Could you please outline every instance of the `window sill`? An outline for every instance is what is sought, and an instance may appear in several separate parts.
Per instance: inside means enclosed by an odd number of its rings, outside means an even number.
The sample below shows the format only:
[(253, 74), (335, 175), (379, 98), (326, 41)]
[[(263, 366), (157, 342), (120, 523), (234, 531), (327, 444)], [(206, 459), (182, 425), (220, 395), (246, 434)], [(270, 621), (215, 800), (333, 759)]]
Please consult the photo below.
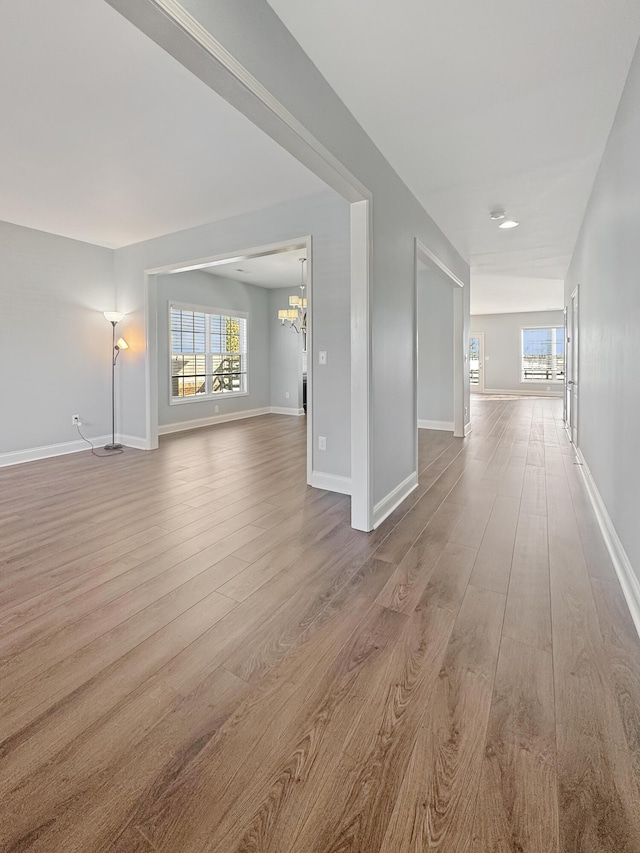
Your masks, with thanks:
[(212, 402), (249, 396), (249, 391), (243, 391), (241, 392), (231, 392), (206, 395), (202, 395), (180, 398), (170, 398), (169, 404), (178, 406), (195, 403)]

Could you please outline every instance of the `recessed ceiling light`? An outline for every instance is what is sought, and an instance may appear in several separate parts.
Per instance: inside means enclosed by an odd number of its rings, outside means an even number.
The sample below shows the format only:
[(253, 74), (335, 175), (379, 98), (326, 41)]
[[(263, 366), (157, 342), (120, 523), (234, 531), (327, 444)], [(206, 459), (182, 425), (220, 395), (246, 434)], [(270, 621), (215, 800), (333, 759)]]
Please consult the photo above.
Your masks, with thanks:
[(497, 209), (492, 210), (490, 214), (490, 218), (495, 221), (505, 219), (505, 211), (502, 209), (495, 208)]
[(511, 229), (519, 226), (520, 223), (510, 217), (506, 217), (502, 222), (501, 221), (498, 227), (502, 229)]

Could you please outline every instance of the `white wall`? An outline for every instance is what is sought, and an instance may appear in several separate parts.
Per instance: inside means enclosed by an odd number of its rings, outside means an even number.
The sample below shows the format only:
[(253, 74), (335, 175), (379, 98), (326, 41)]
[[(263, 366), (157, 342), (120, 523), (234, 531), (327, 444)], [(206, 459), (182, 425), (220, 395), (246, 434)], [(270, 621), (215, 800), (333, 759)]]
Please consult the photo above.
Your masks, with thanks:
[(640, 422), (640, 395), (638, 391), (638, 363), (640, 351), (640, 266), (639, 262), (640, 204), (640, 54), (637, 50), (594, 186), (573, 258), (565, 282), (565, 302), (569, 305), (570, 294), (579, 284), (579, 365), (578, 442), (617, 534), (636, 574), (640, 579), (640, 455), (638, 451), (638, 429)]
[[(115, 259), (118, 309), (127, 313), (126, 325), (132, 344), (127, 370), (123, 372), (122, 401), (123, 433), (135, 437), (144, 445), (146, 434), (145, 334), (149, 334), (150, 350), (155, 352), (157, 337), (154, 306), (152, 321), (148, 323), (145, 310), (145, 270), (227, 253), (231, 254), (255, 247), (312, 236), (312, 310), (314, 337), (314, 351), (327, 350), (328, 364), (314, 370), (314, 434), (327, 436), (327, 452), (314, 451), (313, 470), (345, 477), (350, 477), (350, 267), (349, 205), (332, 191), (318, 196), (281, 204), (272, 208), (187, 230), (116, 250)], [(157, 411), (157, 388), (151, 388), (151, 411)], [(155, 301), (156, 283), (151, 280), (150, 287)]]
[(269, 290), (270, 376), (270, 403), (271, 407), (300, 410), (303, 406), (302, 391), (302, 335), (288, 328), (283, 328), (277, 314), (279, 309), (288, 307), (289, 296), (295, 294), (296, 288), (279, 288)]
[(473, 315), (470, 322), (471, 328), (470, 334), (484, 332), (484, 392), (503, 391), (542, 395), (563, 396), (563, 382), (545, 383), (521, 381), (521, 328), (531, 326), (551, 326), (564, 327), (563, 311), (544, 311), (513, 313)]
[[(414, 336), (415, 300), (414, 241), (416, 237), (465, 283), (465, 341), (468, 337), (469, 295), (469, 267), (385, 159), (278, 18), (265, 0), (240, 3), (235, 0), (182, 0), (185, 9), (295, 117), (311, 134), (373, 194), (370, 309), (372, 336), (372, 472), (374, 505), (380, 502), (415, 473), (416, 422), (414, 369), (416, 356)], [(187, 67), (290, 150), (318, 174), (327, 175), (327, 161), (284, 131), (282, 123), (258, 100), (248, 96), (245, 86), (220, 69), (220, 65), (174, 28), (160, 25), (153, 8), (116, 0), (108, 0)], [(349, 342), (337, 306), (324, 299), (316, 312), (318, 333), (313, 349), (328, 349), (330, 361), (326, 376), (333, 372), (335, 341)], [(347, 421), (347, 395), (337, 374), (334, 382), (319, 379), (317, 368), (314, 394), (327, 392), (327, 422), (314, 432), (328, 435), (328, 449), (332, 444), (328, 434)], [(337, 459), (332, 448), (321, 464), (343, 474), (349, 461), (341, 438)], [(132, 310), (139, 311), (140, 299), (129, 292), (134, 278), (131, 266), (123, 279), (122, 299), (132, 302)], [(464, 406), (469, 406), (467, 379)], [(136, 418), (136, 429), (142, 430), (142, 423)], [(341, 358), (339, 366), (343, 372), (345, 363)]]
[[(196, 270), (157, 277), (158, 380), (158, 423), (162, 427), (200, 419), (217, 417), (270, 406), (270, 358), (269, 297), (266, 289)], [(180, 302), (208, 308), (242, 312), (247, 314), (248, 362), (248, 394), (236, 397), (208, 399), (170, 404), (169, 331), (168, 323), (169, 305), (173, 302)]]
[(453, 321), (454, 287), (444, 274), (428, 270), (418, 271), (418, 423), (421, 427), (449, 429), (453, 432), (454, 410), (453, 378), (454, 364), (454, 328)]
[(110, 435), (110, 388), (112, 328), (101, 312), (114, 309), (113, 254), (111, 250), (0, 221), (0, 362), (3, 380), (0, 426), (0, 464), (77, 449), (78, 433), (70, 421), (73, 414), (81, 415), (86, 433), (89, 437)]

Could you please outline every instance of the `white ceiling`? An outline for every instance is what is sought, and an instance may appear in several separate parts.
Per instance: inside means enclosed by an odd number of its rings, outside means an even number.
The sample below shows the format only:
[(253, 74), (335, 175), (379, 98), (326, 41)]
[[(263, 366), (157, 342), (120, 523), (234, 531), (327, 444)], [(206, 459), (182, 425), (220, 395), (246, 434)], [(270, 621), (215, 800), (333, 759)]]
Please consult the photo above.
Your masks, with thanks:
[(0, 219), (105, 246), (118, 247), (325, 190), (327, 186), (102, 0), (3, 0), (0, 33), (0, 116)]
[[(640, 32), (640, 2), (633, 0), (400, 0), (390, 3), (363, 0), (268, 0), (276, 12), (389, 161), (476, 272), (493, 275), (563, 279)], [(500, 231), (487, 214), (498, 203), (522, 223), (512, 231)]]
[[(249, 284), (272, 289), (285, 287), (294, 289), (300, 286), (301, 280), (301, 258), (306, 258), (306, 247), (287, 252), (283, 252), (255, 257), (222, 265), (218, 264), (214, 266), (202, 269), (203, 271), (217, 276), (245, 282)], [(305, 281), (306, 279), (306, 263), (305, 265)]]
[(471, 314), (515, 313), (529, 311), (562, 310), (564, 306), (564, 280), (540, 278), (520, 278), (512, 276), (504, 276), (472, 274), (471, 281)]
[[(639, 0), (396, 0), (394, 4), (357, 0), (268, 0), (417, 197), (471, 264), (475, 311), (502, 299), (504, 305), (556, 308), (557, 281), (563, 278), (640, 30)], [(325, 185), (211, 90), (101, 0), (3, 0), (0, 34), (0, 188), (0, 219), (106, 246), (120, 246), (326, 190)], [(487, 215), (497, 203), (522, 222), (519, 229), (501, 232)], [(280, 286), (280, 274), (250, 272), (266, 286)], [(556, 281), (545, 289), (540, 279)]]

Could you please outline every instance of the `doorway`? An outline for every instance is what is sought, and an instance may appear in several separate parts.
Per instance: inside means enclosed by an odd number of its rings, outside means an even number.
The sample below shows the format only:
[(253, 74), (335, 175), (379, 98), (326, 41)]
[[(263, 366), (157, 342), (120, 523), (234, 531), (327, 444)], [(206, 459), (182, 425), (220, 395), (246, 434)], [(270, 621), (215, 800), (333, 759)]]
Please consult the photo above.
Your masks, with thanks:
[[(186, 261), (146, 271), (148, 317), (157, 318), (149, 327), (155, 331), (149, 343), (150, 384), (155, 400), (149, 411), (151, 435), (161, 434), (269, 413), (303, 416), (306, 412), (307, 483), (311, 481), (313, 470), (313, 361), (304, 357), (312, 345), (312, 268), (311, 236), (202, 259)], [(174, 360), (173, 341), (177, 336), (170, 329), (171, 315), (182, 310), (211, 315), (209, 321), (227, 314), (246, 318), (245, 358), (249, 372), (243, 380), (246, 386), (241, 393), (215, 393), (195, 401), (192, 395), (182, 400), (172, 400), (173, 391), (187, 386), (175, 372), (174, 364), (189, 363), (190, 356), (179, 352)], [(299, 322), (280, 323), (280, 310), (293, 310), (292, 296), (304, 299), (304, 329), (301, 314)], [(181, 287), (192, 286), (189, 276), (198, 277), (186, 303), (181, 297)], [(195, 390), (217, 386), (214, 376), (195, 386)], [(210, 292), (216, 294), (210, 302), (206, 296), (192, 296)], [(201, 363), (215, 362), (215, 357), (205, 356)], [(165, 424), (170, 411), (179, 413), (168, 418), (175, 423)], [(264, 384), (271, 386), (268, 395), (264, 395)], [(278, 346), (270, 347), (268, 339), (274, 339)], [(260, 341), (265, 352), (260, 353)]]
[[(131, 5), (117, 0), (107, 0), (110, 4), (203, 81), (319, 177), (350, 204), (350, 373), (350, 478), (331, 475), (333, 490), (351, 493), (351, 522), (356, 530), (370, 531), (382, 518), (374, 518), (373, 457), (372, 330), (371, 325), (372, 191), (339, 160), (201, 24), (178, 5), (162, 1), (146, 4), (132, 14)], [(156, 333), (151, 320), (155, 313), (149, 313), (149, 295), (153, 298), (155, 269), (145, 268), (145, 312), (146, 334), (144, 387), (145, 449), (157, 448), (157, 382), (155, 358)], [(346, 481), (338, 490), (335, 480)], [(312, 406), (312, 394), (308, 394), (308, 406)]]
[[(416, 238), (415, 245), (416, 316), (415, 401), (416, 427), (440, 429), (450, 431), (457, 437), (465, 437), (465, 366), (467, 362), (464, 313), (464, 283), (426, 247)], [(433, 326), (436, 335), (430, 338), (422, 324), (426, 317)], [(417, 433), (416, 429), (416, 465), (417, 461)]]
[(484, 377), (484, 333), (473, 333), (469, 339), (469, 380), (471, 393), (483, 393), (485, 388)]
[(579, 385), (579, 299), (578, 286), (571, 295), (566, 318), (567, 331), (566, 342), (566, 364), (565, 397), (566, 427), (571, 441), (576, 447), (578, 443), (578, 407)]

